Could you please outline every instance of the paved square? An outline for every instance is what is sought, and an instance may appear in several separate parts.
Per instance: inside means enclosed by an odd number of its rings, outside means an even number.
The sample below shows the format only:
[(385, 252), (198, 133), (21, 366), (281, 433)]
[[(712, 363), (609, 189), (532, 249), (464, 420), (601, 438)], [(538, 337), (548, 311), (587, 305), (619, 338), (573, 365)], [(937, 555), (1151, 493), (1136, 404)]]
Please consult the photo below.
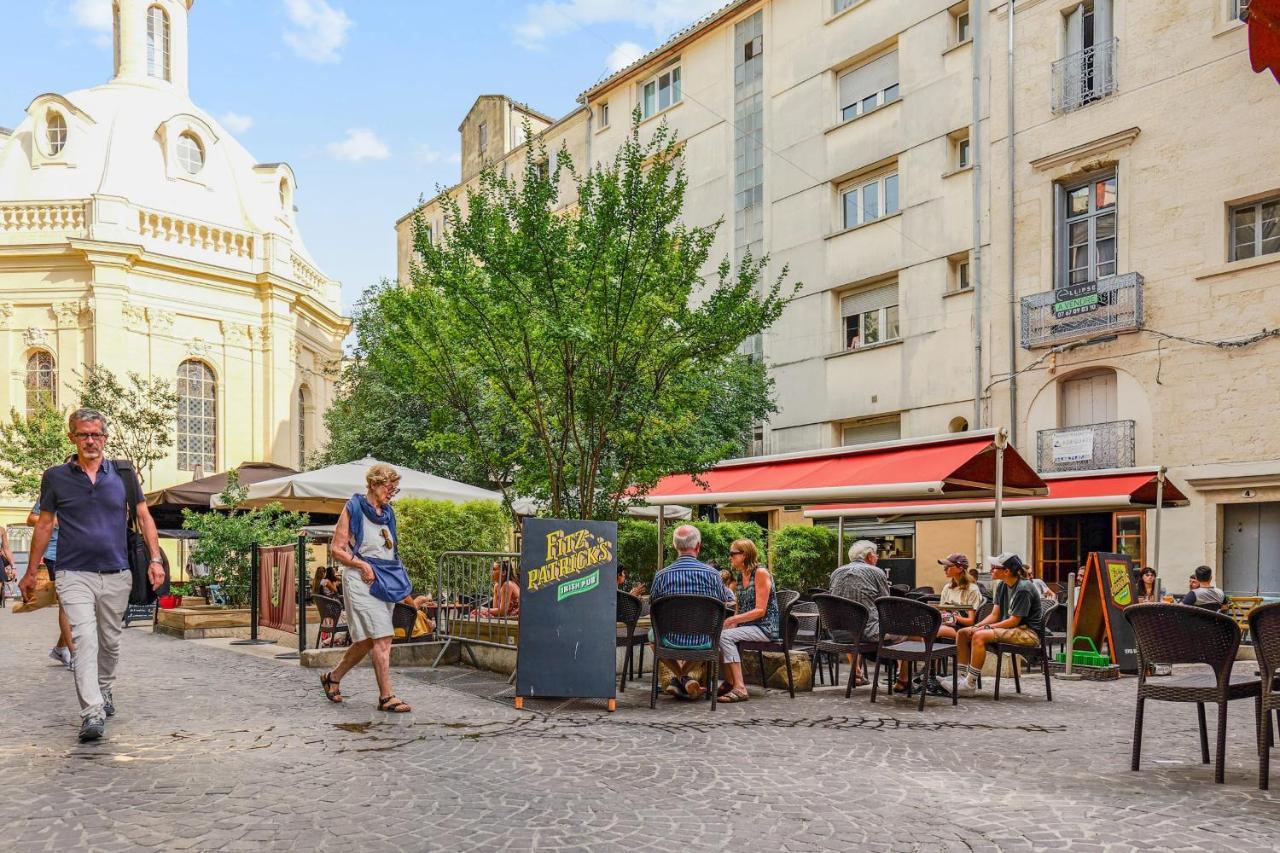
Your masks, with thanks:
[(126, 631), (116, 700), (120, 710), (99, 744), (76, 744), (77, 713), (70, 675), (45, 656), (56, 629), (51, 612), (0, 615), (4, 681), (0, 693), (0, 849), (9, 850), (670, 850), (1273, 850), (1280, 846), (1280, 792), (1257, 791), (1252, 702), (1232, 703), (1226, 785), (1212, 784), (1212, 766), (1200, 765), (1193, 707), (1149, 704), (1143, 771), (1128, 771), (1135, 680), (1105, 685), (1055, 682), (1055, 702), (1045, 704), (1042, 681), (1027, 679), (1022, 696), (963, 700), (958, 708), (938, 702), (919, 714), (905, 699), (871, 703), (865, 688), (849, 700), (827, 688), (790, 701), (784, 692), (753, 690), (752, 702), (717, 709), (660, 698), (657, 711), (647, 709), (647, 684), (635, 683), (615, 715), (585, 703), (541, 703), (522, 712), (490, 698), (508, 691), (503, 678), (458, 668), (397, 671), (396, 689), (416, 710), (402, 717), (377, 714), (371, 670), (360, 668), (343, 681), (348, 703), (332, 706), (322, 698), (317, 673), (288, 663), (153, 635), (143, 627)]

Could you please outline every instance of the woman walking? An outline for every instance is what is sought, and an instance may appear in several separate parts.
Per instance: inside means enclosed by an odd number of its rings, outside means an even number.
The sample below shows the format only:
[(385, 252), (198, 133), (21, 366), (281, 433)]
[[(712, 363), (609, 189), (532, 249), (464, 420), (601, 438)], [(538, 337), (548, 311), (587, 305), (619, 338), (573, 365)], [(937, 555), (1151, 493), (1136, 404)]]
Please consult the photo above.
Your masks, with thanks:
[[(347, 672), (371, 652), (379, 693), (378, 710), (399, 713), (410, 712), (410, 706), (398, 698), (392, 690), (389, 669), (390, 648), (394, 632), (392, 616), (395, 602), (409, 593), (408, 589), (388, 589), (372, 563), (391, 563), (397, 560), (396, 519), (390, 500), (398, 493), (399, 475), (390, 465), (377, 464), (370, 467), (366, 475), (367, 493), (353, 495), (344, 508), (336, 524), (331, 551), (336, 560), (345, 567), (342, 580), (347, 620), (352, 644), (337, 667), (320, 677), (327, 698), (332, 702), (345, 701), (338, 685)], [(389, 601), (381, 595), (395, 595)]]

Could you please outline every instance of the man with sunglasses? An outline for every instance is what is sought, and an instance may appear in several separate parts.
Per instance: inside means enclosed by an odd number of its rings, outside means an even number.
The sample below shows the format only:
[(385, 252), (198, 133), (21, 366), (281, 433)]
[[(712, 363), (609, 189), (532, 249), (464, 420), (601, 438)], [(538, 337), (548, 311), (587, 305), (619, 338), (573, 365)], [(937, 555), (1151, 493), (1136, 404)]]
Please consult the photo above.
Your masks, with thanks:
[[(56, 587), (61, 606), (70, 622), (74, 646), (74, 678), (81, 711), (80, 742), (94, 741), (104, 736), (106, 718), (115, 715), (113, 692), (124, 615), (132, 586), (127, 540), (129, 499), (134, 500), (138, 522), (150, 555), (148, 579), (157, 590), (166, 580), (156, 529), (132, 467), (105, 458), (108, 429), (103, 414), (83, 407), (70, 414), (67, 432), (77, 451), (68, 462), (48, 468), (42, 476), (38, 515), (30, 545), (30, 554), (44, 554), (57, 521), (59, 532)], [(27, 572), (20, 587), (25, 598), (35, 585), (35, 572)]]

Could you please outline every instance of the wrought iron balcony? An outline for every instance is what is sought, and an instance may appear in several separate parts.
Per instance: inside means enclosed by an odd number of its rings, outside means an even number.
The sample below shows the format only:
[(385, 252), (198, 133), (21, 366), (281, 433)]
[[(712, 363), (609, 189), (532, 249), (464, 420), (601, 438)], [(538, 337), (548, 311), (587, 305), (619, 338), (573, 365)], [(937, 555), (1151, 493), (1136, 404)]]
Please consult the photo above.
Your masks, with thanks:
[(1112, 39), (1071, 54), (1052, 64), (1052, 111), (1058, 114), (1070, 112), (1113, 94), (1117, 91), (1116, 60), (1118, 49), (1118, 39)]
[(1135, 421), (1123, 420), (1058, 429), (1040, 430), (1037, 434), (1037, 471), (1044, 473), (1133, 467), (1135, 463)]
[(1129, 273), (1022, 297), (1021, 302), (1021, 343), (1024, 349), (1035, 349), (1102, 334), (1135, 331), (1143, 327), (1143, 277), (1137, 273)]

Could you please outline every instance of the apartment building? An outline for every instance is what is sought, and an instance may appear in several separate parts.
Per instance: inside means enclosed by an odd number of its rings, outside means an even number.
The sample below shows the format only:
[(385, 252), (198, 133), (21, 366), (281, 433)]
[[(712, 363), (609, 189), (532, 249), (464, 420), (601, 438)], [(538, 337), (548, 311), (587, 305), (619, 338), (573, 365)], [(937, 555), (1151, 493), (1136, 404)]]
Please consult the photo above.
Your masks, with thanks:
[[(804, 288), (776, 325), (752, 348), (769, 365), (777, 384), (779, 412), (757, 432), (753, 453), (788, 452), (969, 429), (975, 418), (974, 336), (972, 86), (974, 66), (968, 4), (931, 0), (737, 0), (677, 34), (651, 53), (581, 93), (579, 109), (536, 130), (551, 152), (566, 144), (578, 163), (609, 161), (626, 136), (633, 108), (642, 111), (642, 134), (665, 121), (684, 142), (682, 158), (688, 175), (686, 220), (703, 224), (724, 218), (711, 260), (769, 253), (771, 274), (786, 266)], [(502, 96), (482, 96), (462, 125), (462, 180), (447, 193), (462, 198), (483, 165), (518, 171), (529, 155), (507, 117), (541, 115)], [(849, 532), (880, 536), (893, 557), (914, 562), (916, 549), (973, 551), (974, 522), (849, 526)], [(444, 225), (439, 199), (434, 199), (397, 221), (400, 279), (408, 278), (414, 217), (438, 232)], [(773, 526), (802, 519), (798, 507), (779, 507), (750, 515)]]
[[(1014, 424), (1018, 448), (1043, 472), (1164, 465), (1191, 505), (1165, 512), (1160, 551), (1163, 575), (1178, 589), (1196, 564), (1212, 565), (1229, 594), (1280, 594), (1280, 394), (1280, 341), (1264, 332), (1280, 327), (1280, 177), (1275, 150), (1275, 129), (1280, 126), (1280, 89), (1272, 78), (1250, 70), (1242, 0), (1179, 2), (1021, 0), (1014, 8), (1012, 62), (1000, 56), (1010, 33), (1009, 3), (989, 3), (987, 31), (992, 43), (990, 167), (992, 246), (988, 331), (993, 422)], [(1156, 556), (1149, 512), (1088, 512), (1009, 522), (1005, 542), (1022, 543), (1048, 580), (1060, 580), (1090, 550), (1125, 550), (1145, 564)]]

